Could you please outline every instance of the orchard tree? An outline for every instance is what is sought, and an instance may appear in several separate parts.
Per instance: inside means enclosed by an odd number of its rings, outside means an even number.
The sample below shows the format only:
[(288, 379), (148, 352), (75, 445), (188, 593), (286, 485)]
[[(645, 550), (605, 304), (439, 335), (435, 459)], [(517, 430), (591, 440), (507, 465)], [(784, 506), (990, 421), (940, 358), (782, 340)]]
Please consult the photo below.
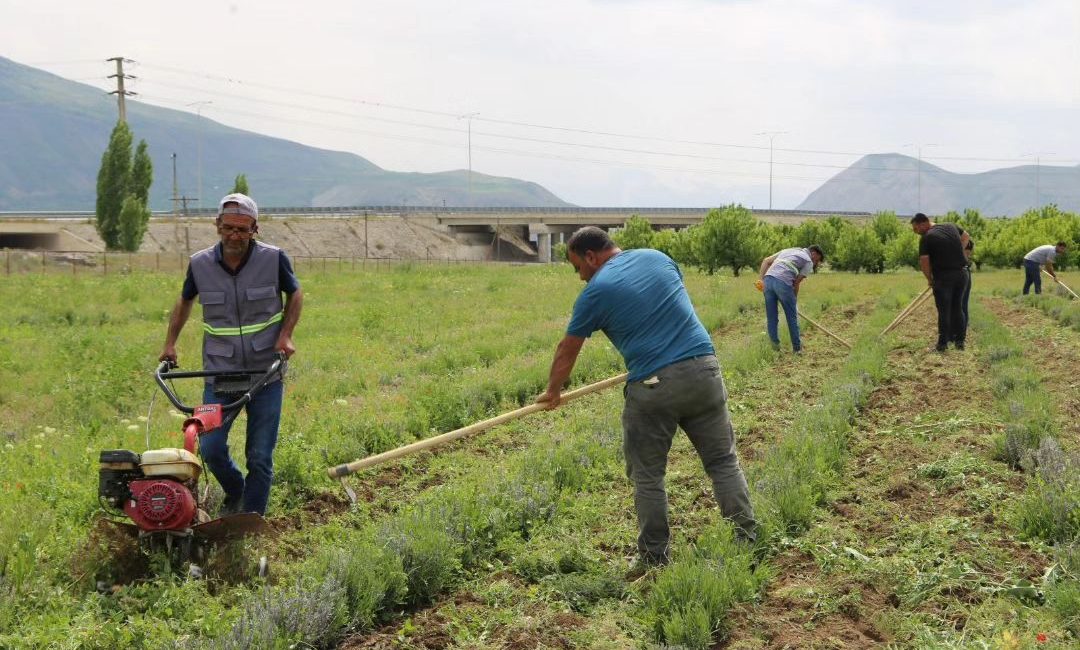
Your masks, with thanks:
[(908, 230), (902, 232), (885, 244), (885, 263), (888, 268), (893, 269), (907, 267), (919, 269), (919, 251), (920, 237), (914, 231)]
[(738, 277), (740, 270), (745, 267), (756, 268), (765, 255), (768, 243), (761, 224), (755, 219), (750, 210), (740, 205), (733, 205), (722, 208), (711, 210), (702, 223), (694, 228), (693, 252), (699, 266), (711, 274), (724, 267), (731, 267), (734, 275)]
[(838, 217), (832, 217), (828, 220), (810, 219), (802, 222), (792, 233), (793, 238), (789, 244), (793, 247), (804, 248), (815, 244), (821, 247), (827, 258), (831, 258), (836, 249), (836, 241), (840, 233), (839, 229), (848, 223), (842, 220), (837, 221)]
[(886, 244), (897, 236), (905, 229), (904, 226), (893, 211), (883, 211), (877, 213), (871, 221), (870, 226), (882, 244)]
[(693, 252), (693, 234), (691, 229), (676, 230), (672, 229), (663, 229), (653, 233), (651, 247), (665, 253), (680, 265), (698, 265)]
[(836, 250), (830, 259), (830, 268), (857, 272), (864, 270), (874, 273), (880, 272), (884, 269), (886, 256), (884, 244), (880, 241), (874, 230), (868, 227), (847, 227), (836, 242)]
[(642, 217), (633, 214), (625, 223), (623, 228), (611, 236), (619, 248), (626, 250), (641, 248), (651, 248), (654, 232), (649, 221)]

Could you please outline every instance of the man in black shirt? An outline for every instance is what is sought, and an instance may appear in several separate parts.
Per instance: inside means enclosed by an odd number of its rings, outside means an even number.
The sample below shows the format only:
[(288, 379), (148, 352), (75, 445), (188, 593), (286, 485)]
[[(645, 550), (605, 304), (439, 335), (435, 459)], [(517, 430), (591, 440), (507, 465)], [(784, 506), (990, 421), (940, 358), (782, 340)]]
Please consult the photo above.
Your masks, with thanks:
[(973, 254), (974, 242), (970, 238), (964, 248), (964, 252), (967, 263), (964, 270), (965, 280), (965, 285), (962, 294), (962, 310), (964, 321), (964, 332), (966, 333), (967, 326), (970, 322), (969, 313), (969, 301), (972, 284), (972, 263), (971, 259)]
[(919, 212), (911, 220), (912, 230), (921, 236), (919, 249), (921, 270), (932, 288), (938, 313), (938, 338), (935, 350), (945, 352), (949, 341), (953, 341), (956, 349), (964, 349), (967, 323), (963, 313), (963, 295), (967, 282), (966, 267), (968, 261), (963, 251), (969, 240), (969, 235), (955, 224), (933, 224), (925, 214)]

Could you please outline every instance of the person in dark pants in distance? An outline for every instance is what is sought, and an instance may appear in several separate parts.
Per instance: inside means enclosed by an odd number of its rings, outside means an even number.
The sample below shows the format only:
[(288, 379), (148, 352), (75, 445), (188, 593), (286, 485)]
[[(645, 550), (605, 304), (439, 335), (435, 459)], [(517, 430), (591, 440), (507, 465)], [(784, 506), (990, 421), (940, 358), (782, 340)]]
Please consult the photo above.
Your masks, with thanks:
[(955, 348), (963, 351), (966, 337), (966, 323), (963, 310), (963, 296), (967, 281), (965, 269), (967, 262), (964, 250), (970, 238), (966, 232), (955, 224), (933, 224), (925, 214), (919, 212), (910, 221), (913, 231), (920, 235), (919, 258), (920, 268), (932, 289), (938, 314), (938, 337), (935, 350), (944, 353), (949, 342), (953, 341)]
[(665, 478), (668, 455), (676, 429), (681, 426), (696, 449), (713, 484), (714, 494), (724, 516), (734, 523), (737, 537), (749, 543), (755, 539), (757, 529), (745, 479), (738, 461), (734, 433), (727, 406), (728, 396), (712, 341), (694, 311), (677, 264), (662, 252), (650, 249), (621, 251), (602, 229), (587, 226), (575, 232), (567, 243), (567, 256), (580, 278), (588, 283), (575, 302), (565, 336), (557, 346), (546, 391), (535, 400), (550, 409), (559, 406), (562, 391), (586, 339), (597, 330), (603, 331), (625, 360), (629, 375), (624, 389), (623, 444), (627, 474), (634, 484), (634, 501), (639, 525), (638, 560), (626, 577), (637, 578), (651, 566), (668, 563), (670, 536)]

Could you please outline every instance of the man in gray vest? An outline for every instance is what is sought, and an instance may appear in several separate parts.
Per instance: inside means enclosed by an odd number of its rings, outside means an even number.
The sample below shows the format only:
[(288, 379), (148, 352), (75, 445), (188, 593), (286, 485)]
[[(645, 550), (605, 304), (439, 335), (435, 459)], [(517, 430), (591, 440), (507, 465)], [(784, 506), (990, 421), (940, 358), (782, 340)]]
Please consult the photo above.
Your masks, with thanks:
[[(203, 315), (203, 369), (221, 371), (269, 368), (279, 351), (290, 357), (296, 350), (291, 337), (302, 310), (303, 294), (288, 256), (278, 248), (256, 241), (258, 211), (255, 202), (245, 194), (233, 193), (222, 198), (216, 223), (220, 243), (192, 255), (181, 293), (170, 317), (165, 344), (159, 360), (177, 361), (175, 345), (198, 295)], [(226, 494), (221, 513), (250, 512), (265, 514), (273, 472), (273, 454), (278, 435), (283, 393), (281, 377), (275, 377), (247, 404), (246, 479), (229, 455), (228, 436), (232, 419), (200, 438), (200, 453)], [(228, 403), (251, 386), (220, 377), (206, 381), (203, 403)], [(287, 295), (283, 304), (281, 294)]]

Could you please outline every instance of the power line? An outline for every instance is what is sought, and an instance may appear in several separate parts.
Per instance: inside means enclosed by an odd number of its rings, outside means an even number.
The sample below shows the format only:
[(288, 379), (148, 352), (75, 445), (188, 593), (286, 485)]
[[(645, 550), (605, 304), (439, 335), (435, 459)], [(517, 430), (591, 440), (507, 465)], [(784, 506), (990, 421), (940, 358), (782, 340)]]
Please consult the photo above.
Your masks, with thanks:
[[(359, 119), (466, 135), (467, 131), (456, 127), (444, 126), (360, 114), (290, 102), (267, 99), (252, 100), (246, 96), (160, 81), (142, 80), (145, 85), (158, 85), (168, 88), (211, 94), (218, 98), (226, 97), (309, 112)], [(472, 134), (493, 138), (505, 139), (518, 141), (641, 155), (651, 155), (720, 162), (772, 165), (772, 160), (728, 158), (711, 155), (614, 146), (557, 140), (471, 130)], [(792, 167), (834, 169), (841, 170), (848, 169), (850, 165), (844, 165), (825, 163), (807, 163), (788, 161), (775, 161), (776, 165)], [(866, 171), (891, 171), (905, 173), (916, 173), (918, 169), (898, 169), (882, 167), (865, 167)], [(472, 119), (480, 121), (481, 117), (475, 115)]]
[[(663, 165), (630, 161), (596, 159), (540, 152), (474, 145), (473, 149), (488, 152), (543, 159), (577, 162), (606, 166), (680, 172), (718, 176), (735, 176), (744, 178), (767, 179), (767, 174)], [(336, 132), (347, 132), (379, 138), (411, 142), (457, 150), (461, 147), (460, 143), (443, 141), (333, 125), (327, 123), (269, 115), (252, 111), (227, 108), (215, 104), (215, 111), (281, 122), (332, 130)], [(776, 179), (812, 182), (818, 184), (829, 181), (870, 185), (880, 185), (886, 182), (871, 179), (845, 178), (835, 175), (827, 178), (784, 175), (776, 175)], [(983, 184), (983, 187), (1006, 188), (1027, 188), (1027, 182)], [(149, 95), (142, 95), (162, 102), (182, 106), (186, 104), (185, 100)], [(938, 180), (937, 185), (945, 187), (967, 187), (963, 184)], [(296, 180), (322, 180), (330, 177), (303, 177)], [(893, 170), (915, 173), (916, 169), (906, 170)], [(923, 171), (928, 175), (936, 173)], [(943, 171), (950, 175), (955, 173)]]
[[(160, 69), (178, 74), (193, 76), (256, 88), (288, 93), (292, 96), (305, 96), (381, 108), (411, 112), (456, 119), (460, 112), (442, 111), (306, 91), (298, 91), (294, 88), (254, 82), (167, 66), (143, 63), (144, 67)], [(770, 150), (766, 146), (671, 138), (551, 125), (546, 124), (477, 116), (477, 121), (506, 125), (607, 137), (611, 137), (689, 145), (763, 151)], [(866, 156), (866, 152), (859, 152), (816, 149), (776, 148), (776, 152), (822, 155), (851, 156)], [(943, 160), (977, 162), (1026, 162), (1018, 158), (993, 158), (962, 156), (937, 156), (925, 160)], [(1062, 160), (1057, 162), (1074, 164), (1080, 161)]]

